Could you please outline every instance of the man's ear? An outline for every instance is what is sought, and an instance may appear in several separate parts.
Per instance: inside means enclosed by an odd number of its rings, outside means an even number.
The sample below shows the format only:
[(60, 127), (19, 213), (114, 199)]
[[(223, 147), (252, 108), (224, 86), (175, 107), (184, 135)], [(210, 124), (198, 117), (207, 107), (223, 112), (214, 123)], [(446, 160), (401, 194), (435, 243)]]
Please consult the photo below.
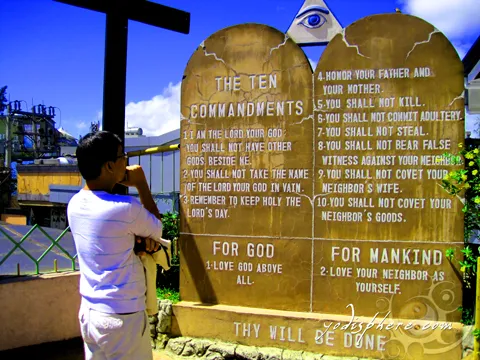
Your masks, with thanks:
[(113, 173), (113, 167), (114, 163), (111, 161), (109, 161), (104, 164), (104, 166), (106, 171), (110, 173)]

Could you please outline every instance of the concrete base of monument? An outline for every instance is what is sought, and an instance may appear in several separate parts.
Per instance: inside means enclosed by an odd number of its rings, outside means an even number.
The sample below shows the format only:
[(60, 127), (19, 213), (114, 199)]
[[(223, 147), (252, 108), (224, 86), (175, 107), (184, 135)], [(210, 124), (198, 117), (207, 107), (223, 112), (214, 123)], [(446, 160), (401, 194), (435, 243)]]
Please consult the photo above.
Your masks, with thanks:
[(165, 348), (155, 350), (154, 354), (159, 354), (161, 360), (184, 360), (188, 359), (211, 360), (222, 360), (226, 359), (245, 360), (329, 360), (377, 360), (379, 359), (352, 357), (353, 356), (343, 357), (327, 355), (305, 351), (297, 351), (279, 348), (269, 347), (262, 347), (248, 346), (232, 343), (200, 338), (178, 337), (169, 340)]
[[(241, 346), (254, 347), (259, 354), (261, 348), (277, 348), (279, 356), (255, 357), (251, 358), (289, 359), (320, 358), (311, 356), (322, 354), (325, 360), (332, 356), (362, 359), (448, 360), (460, 360), (462, 356), (463, 324), (420, 320), (408, 320), (388, 318), (385, 313), (377, 317), (351, 317), (327, 314), (294, 312), (221, 305), (208, 305), (182, 301), (174, 305), (169, 337), (180, 337), (176, 339), (165, 339), (164, 346), (182, 354), (187, 349), (187, 354), (191, 352), (189, 342), (193, 338), (202, 338), (209, 343), (228, 342), (234, 354), (228, 354), (227, 358), (246, 359), (250, 357), (235, 356), (234, 349)], [(210, 352), (220, 353), (209, 347)]]

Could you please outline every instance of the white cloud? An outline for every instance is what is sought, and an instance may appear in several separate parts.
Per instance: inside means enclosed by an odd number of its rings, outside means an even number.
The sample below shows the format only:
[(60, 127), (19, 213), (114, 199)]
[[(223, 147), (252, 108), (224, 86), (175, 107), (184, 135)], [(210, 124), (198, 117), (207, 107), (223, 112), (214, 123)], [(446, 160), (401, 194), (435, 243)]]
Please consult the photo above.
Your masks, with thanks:
[(82, 130), (86, 128), (87, 128), (87, 123), (83, 121), (79, 122), (78, 121), (75, 125), (78, 130)]
[(126, 121), (129, 127), (141, 127), (145, 135), (160, 135), (179, 128), (180, 126), (180, 96), (181, 82), (174, 85), (170, 82), (161, 95), (157, 95), (149, 100), (137, 102), (128, 103), (125, 111)]
[[(443, 33), (452, 43), (455, 47), (460, 58), (464, 57), (480, 30), (480, 17), (479, 13), (480, 5), (480, 0), (457, 0), (452, 2), (451, 0), (399, 0), (403, 12), (419, 17), (427, 21)], [(465, 121), (465, 125), (466, 131), (471, 131), (474, 138), (480, 134), (477, 130), (480, 119), (480, 115), (471, 115), (466, 112)]]
[(464, 37), (474, 34), (476, 35), (480, 29), (480, 21), (479, 8), (480, 4), (478, 0), (458, 0), (454, 1), (448, 0), (403, 0), (399, 2), (403, 5), (402, 10), (407, 13), (420, 17), (429, 22), (434, 26), (445, 34), (451, 41), (460, 40)]
[(398, 0), (402, 7), (402, 11), (419, 17), (429, 22), (446, 35), (455, 47), (460, 58), (464, 57), (480, 30), (480, 17), (478, 14), (480, 4), (479, 0), (458, 0), (454, 2), (447, 0)]
[(310, 58), (308, 58), (308, 60), (310, 63), (313, 70), (314, 71), (315, 71), (317, 64), (317, 62), (316, 62)]

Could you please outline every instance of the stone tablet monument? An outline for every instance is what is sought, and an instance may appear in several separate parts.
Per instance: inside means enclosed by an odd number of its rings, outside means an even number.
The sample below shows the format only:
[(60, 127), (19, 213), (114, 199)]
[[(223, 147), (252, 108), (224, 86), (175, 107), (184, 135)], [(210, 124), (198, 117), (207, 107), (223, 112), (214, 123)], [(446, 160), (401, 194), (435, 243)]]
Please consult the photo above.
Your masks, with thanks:
[[(456, 309), (460, 304), (461, 284), (444, 254), (449, 247), (463, 245), (462, 203), (448, 195), (440, 186), (441, 180), (453, 168), (441, 155), (446, 152), (456, 152), (464, 137), (463, 67), (455, 50), (444, 36), (429, 24), (413, 16), (391, 14), (370, 17), (353, 24), (331, 42), (321, 58), (315, 72), (315, 118), (317, 122), (315, 164), (315, 221), (316, 259), (324, 258), (315, 270), (315, 283), (324, 283), (331, 295), (329, 300), (321, 296), (325, 289), (316, 288), (314, 311), (344, 313), (346, 305), (354, 303), (359, 314), (371, 316), (380, 310), (390, 309), (395, 318), (417, 319), (427, 315), (432, 304), (442, 309), (446, 321), (458, 321), (460, 314)], [(413, 29), (409, 36), (405, 35), (405, 29)]]
[(196, 301), (233, 304), (247, 306), (260, 306), (259, 300), (268, 308), (309, 311), (310, 261), (298, 261), (311, 251), (310, 239), (312, 234), (312, 208), (308, 197), (312, 192), (313, 129), (309, 117), (312, 113), (312, 72), (307, 58), (298, 46), (277, 30), (261, 25), (252, 24), (228, 28), (213, 35), (195, 52), (188, 64), (182, 85), (182, 149), (181, 153), (182, 223), (182, 254), (186, 255), (184, 271), (189, 286), (182, 287), (182, 297)]
[(251, 345), (272, 346), (339, 355), (393, 359), (461, 359), (460, 305), (462, 285), (457, 265), (446, 260), (445, 249), (463, 247), (463, 221), (460, 200), (448, 196), (440, 186), (442, 177), (454, 168), (441, 155), (446, 152), (455, 152), (464, 137), (463, 69), (461, 61), (449, 41), (431, 25), (418, 18), (401, 14), (384, 14), (360, 19), (333, 38), (320, 60), (314, 75), (302, 50), (281, 32), (260, 24), (244, 24), (224, 29), (212, 35), (195, 51), (186, 68), (182, 85), (181, 112), (181, 302), (174, 307), (173, 332), (186, 336), (209, 337)]

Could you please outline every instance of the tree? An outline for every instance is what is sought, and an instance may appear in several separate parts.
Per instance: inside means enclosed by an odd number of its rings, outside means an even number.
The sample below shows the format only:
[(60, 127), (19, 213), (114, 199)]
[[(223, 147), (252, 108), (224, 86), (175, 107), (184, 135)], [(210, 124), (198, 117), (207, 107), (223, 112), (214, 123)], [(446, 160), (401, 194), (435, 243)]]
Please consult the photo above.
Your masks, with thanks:
[(7, 99), (6, 94), (7, 86), (5, 86), (0, 88), (0, 114), (4, 114), (3, 113), (6, 108), (7, 104)]

